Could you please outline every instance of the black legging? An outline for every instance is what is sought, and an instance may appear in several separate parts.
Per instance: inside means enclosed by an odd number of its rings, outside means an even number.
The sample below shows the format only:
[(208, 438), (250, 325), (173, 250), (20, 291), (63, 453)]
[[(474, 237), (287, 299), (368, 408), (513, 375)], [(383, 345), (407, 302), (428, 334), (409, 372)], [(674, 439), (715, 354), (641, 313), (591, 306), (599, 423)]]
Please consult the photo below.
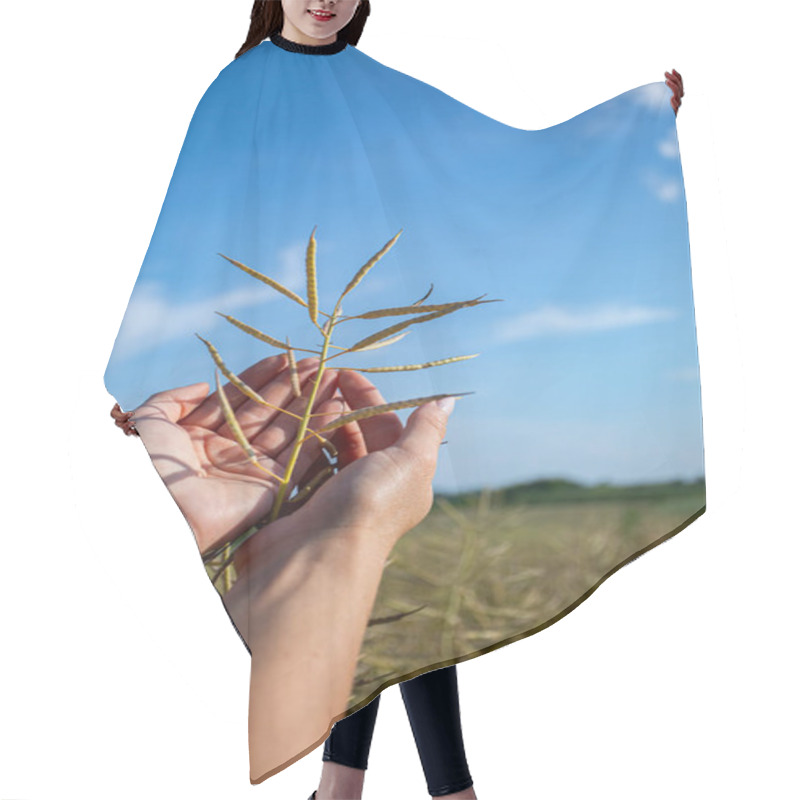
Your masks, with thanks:
[[(434, 670), (400, 683), (400, 688), (426, 780), (429, 794), (435, 797), (467, 789), (473, 785), (466, 759), (461, 728), (456, 670), (454, 666)], [(380, 694), (371, 703), (334, 724), (330, 735), (324, 744), (323, 761), (329, 761), (363, 770), (367, 769), (368, 758), (380, 700)]]

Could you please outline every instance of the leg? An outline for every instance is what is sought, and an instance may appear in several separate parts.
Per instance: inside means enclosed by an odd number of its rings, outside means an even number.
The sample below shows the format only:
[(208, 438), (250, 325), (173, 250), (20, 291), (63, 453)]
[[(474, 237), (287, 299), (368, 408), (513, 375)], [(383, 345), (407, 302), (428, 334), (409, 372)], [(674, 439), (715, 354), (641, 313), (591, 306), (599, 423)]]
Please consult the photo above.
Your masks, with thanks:
[(461, 728), (456, 669), (454, 665), (449, 667), (432, 671), (400, 684), (402, 694), (426, 779), (429, 793), (433, 797), (451, 796), (462, 798), (475, 797), (472, 787), (473, 783), (466, 759)]
[(360, 800), (379, 704), (380, 694), (372, 702), (358, 711), (335, 723), (329, 736), (324, 745), (322, 774), (315, 800)]

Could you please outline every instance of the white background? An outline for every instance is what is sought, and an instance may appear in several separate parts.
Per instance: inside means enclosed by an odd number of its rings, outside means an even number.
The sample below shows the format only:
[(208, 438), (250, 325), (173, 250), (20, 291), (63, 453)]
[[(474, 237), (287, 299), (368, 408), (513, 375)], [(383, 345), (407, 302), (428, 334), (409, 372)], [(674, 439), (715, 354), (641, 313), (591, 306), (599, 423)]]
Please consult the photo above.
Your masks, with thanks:
[[(797, 797), (797, 578), (798, 533), (797, 244), (796, 68), (788, 56), (796, 44), (789, 3), (610, 0), (603, 2), (376, 0), (359, 48), (380, 62), (425, 80), (497, 119), (530, 130), (554, 125), (677, 67), (686, 81), (678, 128), (688, 206), (705, 428), (708, 512), (688, 529), (612, 576), (585, 602), (552, 628), (458, 667), (464, 735), (480, 800), (520, 798), (634, 800)], [(250, 786), (247, 739), (249, 659), (205, 574), (190, 530), (136, 438), (126, 438), (112, 423), (103, 372), (162, 203), (189, 120), (201, 95), (245, 39), (251, 1), (40, 2), (3, 5), (2, 18), (2, 371), (3, 519), (0, 557), (0, 799), (9, 800), (168, 798), (305, 800), (318, 783), (321, 748), (261, 785)], [(363, 797), (393, 800), (428, 797), (397, 686), (383, 695)]]

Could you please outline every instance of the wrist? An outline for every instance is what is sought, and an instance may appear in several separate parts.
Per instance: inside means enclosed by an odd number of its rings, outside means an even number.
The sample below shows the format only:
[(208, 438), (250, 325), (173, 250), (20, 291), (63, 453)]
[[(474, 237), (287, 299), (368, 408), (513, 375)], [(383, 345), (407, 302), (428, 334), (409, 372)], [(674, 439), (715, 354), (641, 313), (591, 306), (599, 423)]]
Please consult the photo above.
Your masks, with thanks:
[[(257, 640), (271, 636), (280, 614), (290, 606), (296, 608), (305, 603), (310, 614), (318, 615), (350, 603), (348, 596), (360, 597), (355, 603), (366, 604), (365, 595), (375, 595), (392, 546), (374, 530), (351, 527), (315, 526), (299, 511), (263, 527), (238, 549), (235, 558), (237, 579), (223, 599), (235, 624), (253, 652)], [(372, 608), (371, 600), (366, 609), (367, 616)]]

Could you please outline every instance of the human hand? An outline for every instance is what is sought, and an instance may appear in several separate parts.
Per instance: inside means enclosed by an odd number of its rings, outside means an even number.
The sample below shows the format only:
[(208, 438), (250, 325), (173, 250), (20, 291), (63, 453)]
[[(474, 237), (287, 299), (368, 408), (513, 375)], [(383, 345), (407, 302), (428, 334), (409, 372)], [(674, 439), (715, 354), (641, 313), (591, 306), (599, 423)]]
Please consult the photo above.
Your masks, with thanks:
[[(209, 385), (203, 382), (157, 393), (128, 415), (135, 417), (136, 428), (158, 472), (193, 530), (201, 553), (214, 549), (236, 537), (268, 514), (274, 502), (279, 482), (250, 462), (233, 436), (225, 420), (216, 391), (208, 395)], [(299, 419), (266, 407), (247, 398), (229, 383), (223, 387), (243, 431), (256, 452), (260, 463), (279, 476), (283, 473), (297, 434)], [(319, 362), (316, 357), (298, 361), (298, 376), (302, 390), (300, 399), (293, 395), (286, 355), (265, 358), (244, 371), (240, 377), (269, 403), (299, 415), (305, 410)], [(341, 415), (342, 401), (333, 399), (337, 376), (335, 370), (324, 371), (312, 411), (323, 416), (313, 417), (312, 428), (317, 429)], [(301, 450), (292, 475), (292, 486), (303, 482), (321, 452), (319, 440), (313, 436)]]
[[(340, 471), (320, 486), (302, 507), (262, 527), (233, 553), (237, 579), (223, 597), (228, 613), (252, 654), (249, 724), (252, 774), (259, 777), (319, 735), (347, 705), (361, 644), (389, 552), (397, 539), (427, 516), (433, 501), (432, 483), (448, 413), (432, 401), (415, 409), (404, 428), (394, 411), (351, 422), (333, 430)], [(250, 527), (270, 510), (276, 485), (248, 461), (229, 432), (216, 393), (207, 397), (208, 384), (201, 383), (156, 394), (135, 411), (136, 426), (153, 462), (195, 532), (201, 552)], [(278, 469), (296, 434), (297, 420), (258, 405), (228, 385), (224, 387), (242, 428), (263, 461)], [(370, 380), (354, 370), (323, 371), (313, 420), (317, 431), (346, 412), (386, 402)], [(289, 410), (306, 405), (307, 399), (294, 397), (285, 355), (256, 363), (239, 376), (269, 402)], [(304, 481), (324, 457), (315, 436), (301, 448), (296, 474)], [(297, 363), (304, 396), (320, 362), (314, 358)]]
[[(235, 562), (238, 576), (250, 564), (262, 560), (268, 539), (281, 535), (300, 541), (315, 531), (323, 536), (336, 535), (353, 540), (366, 535), (386, 557), (398, 539), (424, 519), (433, 504), (432, 481), (436, 470), (439, 448), (445, 433), (448, 414), (431, 401), (418, 408), (410, 415), (405, 430), (397, 414), (390, 412), (349, 423), (338, 429), (337, 446), (339, 471), (323, 484), (305, 505), (290, 515), (266, 527), (271, 533), (264, 535), (264, 529), (247, 540), (237, 551)], [(363, 375), (353, 370), (339, 370), (338, 383), (345, 405), (341, 413), (386, 403), (379, 390)]]
[[(312, 729), (341, 711), (350, 692), (358, 652), (388, 556), (397, 540), (425, 518), (433, 503), (432, 483), (449, 412), (432, 401), (417, 408), (409, 417), (405, 429), (395, 413), (390, 412), (343, 425), (338, 443), (340, 471), (328, 480), (298, 510), (263, 527), (240, 546), (233, 557), (238, 578), (222, 598), (232, 621), (252, 652), (254, 675), (251, 691), (251, 730), (270, 730), (261, 743), (275, 743), (276, 730), (284, 736), (286, 727), (275, 720), (296, 718), (298, 702), (313, 708), (306, 721)], [(384, 404), (384, 399), (366, 377), (355, 371), (339, 371), (339, 388), (349, 410)]]
[(115, 420), (115, 424), (124, 431), (125, 435), (139, 435), (132, 420), (133, 415), (133, 411), (125, 412), (122, 411), (119, 403), (115, 403), (110, 413), (110, 414)]
[(682, 76), (673, 68), (672, 73), (665, 72), (666, 79), (665, 83), (673, 90), (673, 97), (671, 98), (671, 102), (675, 115), (677, 116), (679, 106), (681, 105), (681, 99), (684, 95), (683, 83)]

